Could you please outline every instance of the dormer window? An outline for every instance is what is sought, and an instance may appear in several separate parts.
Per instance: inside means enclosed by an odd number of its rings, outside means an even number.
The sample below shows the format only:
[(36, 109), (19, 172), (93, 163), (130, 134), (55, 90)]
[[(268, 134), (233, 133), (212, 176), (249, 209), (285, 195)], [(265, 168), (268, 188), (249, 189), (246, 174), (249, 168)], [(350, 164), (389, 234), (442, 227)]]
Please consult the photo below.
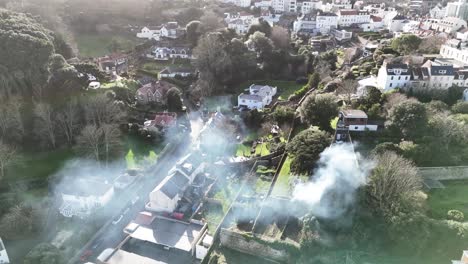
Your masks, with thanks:
[(464, 75), (459, 75), (459, 79), (464, 79)]
[(446, 74), (446, 70), (439, 70), (439, 74)]
[(400, 75), (402, 71), (401, 69), (395, 69), (394, 72), (396, 75)]

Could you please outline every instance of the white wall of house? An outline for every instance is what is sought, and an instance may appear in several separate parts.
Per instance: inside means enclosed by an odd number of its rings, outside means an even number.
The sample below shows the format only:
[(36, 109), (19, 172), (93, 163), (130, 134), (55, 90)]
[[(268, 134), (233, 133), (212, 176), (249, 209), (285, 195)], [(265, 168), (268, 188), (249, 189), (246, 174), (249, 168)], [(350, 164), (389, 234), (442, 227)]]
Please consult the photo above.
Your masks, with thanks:
[(180, 198), (178, 194), (172, 199), (166, 196), (163, 192), (159, 190), (155, 190), (150, 193), (149, 202), (145, 207), (147, 210), (159, 212), (173, 212), (175, 209)]
[(246, 107), (249, 109), (263, 109), (264, 105), (265, 105), (263, 101), (259, 100), (245, 99), (242, 98), (242, 95), (239, 95), (238, 98), (238, 107)]
[(463, 99), (462, 97), (463, 101), (468, 102), (468, 89), (465, 89), (463, 93)]
[(350, 130), (348, 131), (377, 131), (378, 127), (377, 125), (349, 125), (348, 129)]
[(160, 31), (158, 30), (150, 30), (149, 28), (145, 27), (143, 27), (141, 31), (137, 33), (137, 38), (152, 39), (159, 41), (160, 39)]
[(399, 75), (389, 75), (388, 76), (386, 67), (383, 65), (379, 70), (377, 78), (377, 82), (380, 89), (382, 89), (386, 91), (392, 90), (396, 88), (404, 88), (409, 87), (410, 82), (411, 84), (410, 76), (409, 72), (403, 73)]
[(356, 15), (339, 15), (338, 20), (338, 25), (346, 27), (351, 25), (354, 24), (369, 23), (370, 19), (370, 15), (369, 14), (359, 13)]
[(459, 49), (455, 47), (449, 46), (451, 45), (444, 45), (446, 44), (442, 45), (440, 51), (440, 55), (445, 58), (449, 58), (454, 59), (461, 62), (466, 63), (468, 64), (468, 48), (463, 48)]
[(338, 25), (338, 17), (336, 16), (324, 16), (318, 15), (316, 19), (316, 27), (319, 31), (319, 32), (323, 34), (327, 34), (329, 33), (331, 29), (336, 28)]

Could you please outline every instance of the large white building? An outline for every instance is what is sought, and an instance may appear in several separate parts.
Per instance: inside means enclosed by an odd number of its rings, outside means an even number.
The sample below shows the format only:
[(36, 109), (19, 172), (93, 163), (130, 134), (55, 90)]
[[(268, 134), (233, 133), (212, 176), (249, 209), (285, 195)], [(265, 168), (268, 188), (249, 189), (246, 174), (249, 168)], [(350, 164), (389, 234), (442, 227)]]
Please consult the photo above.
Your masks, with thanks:
[(59, 190), (62, 200), (62, 204), (59, 209), (60, 212), (63, 216), (68, 217), (78, 216), (80, 218), (85, 218), (91, 214), (96, 210), (106, 205), (110, 201), (114, 194), (114, 189), (113, 185), (99, 179), (78, 179), (63, 183)]
[(383, 89), (381, 90), (387, 91), (392, 90), (396, 88), (406, 88), (410, 86), (411, 80), (411, 74), (409, 66), (406, 64), (392, 64), (384, 63), (379, 70), (377, 78), (377, 82), (379, 86), (378, 88)]
[(224, 3), (230, 3), (240, 7), (250, 7), (252, 3), (252, 1), (250, 0), (223, 0)]
[(468, 65), (468, 48), (467, 43), (455, 39), (451, 39), (441, 46), (440, 51), (440, 55), (444, 58), (448, 58), (453, 59)]
[(451, 2), (447, 3), (445, 16), (450, 17), (454, 17), (466, 20), (468, 19), (468, 4), (466, 0), (459, 0), (455, 2)]
[(293, 31), (297, 34), (307, 35), (311, 35), (315, 33), (317, 28), (317, 19), (315, 15), (316, 14), (309, 13), (305, 14), (297, 19), (293, 24)]
[(440, 3), (431, 9), (429, 13), (431, 18), (437, 19), (441, 19), (445, 17), (446, 15), (447, 9), (446, 7), (442, 7), (442, 6)]
[(273, 87), (266, 85), (258, 85), (252, 84), (249, 88), (249, 94), (245, 94), (243, 93), (238, 96), (238, 108), (257, 109), (262, 109), (271, 103), (273, 98), (277, 92), (277, 87)]
[(445, 18), (440, 20), (435, 23), (432, 24), (431, 28), (436, 31), (440, 32), (449, 33), (453, 33), (459, 30), (460, 28), (467, 27), (467, 23), (465, 20), (455, 17), (447, 17)]
[(316, 27), (318, 31), (322, 34), (327, 34), (329, 33), (331, 29), (337, 28), (338, 24), (338, 17), (336, 14), (332, 13), (320, 12), (322, 13), (317, 14), (316, 19)]
[(345, 27), (350, 26), (354, 24), (358, 24), (369, 23), (370, 21), (370, 15), (367, 11), (355, 10), (349, 10), (351, 9), (345, 10), (343, 9), (338, 11), (338, 25), (341, 26)]
[(320, 1), (311, 1), (307, 0), (309, 1), (299, 1), (297, 2), (297, 6), (300, 12), (300, 13), (305, 14), (309, 13), (314, 10), (318, 10), (322, 9), (322, 2)]

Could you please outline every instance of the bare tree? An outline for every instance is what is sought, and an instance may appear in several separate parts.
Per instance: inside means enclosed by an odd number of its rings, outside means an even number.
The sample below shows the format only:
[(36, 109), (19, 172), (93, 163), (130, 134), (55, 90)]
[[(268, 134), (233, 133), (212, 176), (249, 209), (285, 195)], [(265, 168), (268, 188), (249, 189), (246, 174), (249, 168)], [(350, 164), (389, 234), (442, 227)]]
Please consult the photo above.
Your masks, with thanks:
[(346, 97), (346, 101), (349, 105), (351, 103), (351, 99), (352, 95), (356, 93), (358, 85), (358, 82), (354, 80), (343, 80), (341, 84), (338, 86), (337, 93)]
[(69, 145), (72, 145), (78, 124), (79, 112), (79, 105), (77, 99), (70, 99), (66, 104), (60, 113), (57, 114), (57, 124), (61, 130), (67, 141)]
[(415, 165), (410, 161), (405, 159), (391, 151), (388, 151), (374, 157), (377, 163), (376, 167), (373, 170), (366, 187), (367, 199), (371, 208), (382, 215), (390, 217), (397, 212), (403, 207), (414, 207), (416, 199), (422, 187), (422, 180)]
[(14, 138), (21, 138), (25, 133), (24, 127), (21, 114), (21, 109), (23, 105), (21, 100), (17, 97), (10, 97), (8, 100), (0, 103), (0, 138), (5, 138), (10, 135), (9, 139), (13, 137), (10, 136), (14, 134)]
[(406, 95), (399, 93), (393, 93), (389, 95), (388, 95), (386, 99), (386, 101), (383, 108), (388, 116), (389, 111), (395, 106), (405, 101), (410, 100), (416, 100), (412, 98), (408, 98)]
[(202, 17), (200, 19), (203, 29), (204, 32), (211, 32), (222, 27), (223, 26), (221, 16), (220, 18), (217, 14), (212, 11), (206, 11)]
[(36, 131), (35, 131), (38, 136), (49, 144), (54, 148), (56, 147), (56, 125), (54, 117), (53, 109), (49, 104), (43, 103), (37, 103), (34, 108), (34, 113), (36, 120), (35, 127)]
[(344, 55), (344, 59), (345, 63), (351, 63), (351, 62), (356, 55), (357, 53), (357, 48), (347, 48), (346, 50), (345, 48)]
[(76, 149), (80, 152), (84, 154), (92, 157), (96, 160), (100, 161), (101, 151), (101, 134), (100, 130), (97, 126), (93, 125), (86, 125), (83, 129), (77, 139)]
[(274, 44), (277, 49), (286, 49), (289, 47), (290, 43), (290, 36), (288, 30), (282, 27), (278, 26), (274, 26), (272, 29), (271, 35), (270, 37)]
[(110, 153), (114, 152), (120, 147), (121, 143), (120, 138), (121, 134), (119, 129), (117, 125), (113, 124), (105, 124), (100, 128), (100, 132), (102, 135), (103, 153), (104, 151), (105, 155), (106, 165), (109, 160)]
[(319, 60), (317, 64), (315, 66), (315, 73), (316, 71), (319, 75), (321, 80), (325, 80), (326, 78), (330, 77), (331, 71), (329, 63), (323, 60)]
[(0, 142), (0, 179), (4, 178), (5, 173), (5, 169), (6, 167), (15, 163), (19, 161), (19, 156), (15, 147), (6, 144), (2, 142)]
[(105, 94), (100, 94), (95, 96), (91, 96), (85, 99), (83, 106), (85, 111), (85, 115), (87, 122), (96, 126), (97, 128), (103, 124), (108, 124), (117, 123), (121, 122), (124, 118), (125, 114), (121, 108), (112, 100), (108, 98)]

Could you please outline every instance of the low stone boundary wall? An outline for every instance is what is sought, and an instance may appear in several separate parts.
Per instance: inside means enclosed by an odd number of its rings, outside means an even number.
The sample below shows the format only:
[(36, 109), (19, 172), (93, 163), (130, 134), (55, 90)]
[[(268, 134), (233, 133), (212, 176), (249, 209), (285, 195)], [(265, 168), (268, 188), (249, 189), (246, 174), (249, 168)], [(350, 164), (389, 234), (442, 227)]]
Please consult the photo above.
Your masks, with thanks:
[(468, 166), (452, 166), (450, 167), (419, 167), (418, 169), (421, 175), (424, 179), (445, 180), (453, 180), (468, 179)]

